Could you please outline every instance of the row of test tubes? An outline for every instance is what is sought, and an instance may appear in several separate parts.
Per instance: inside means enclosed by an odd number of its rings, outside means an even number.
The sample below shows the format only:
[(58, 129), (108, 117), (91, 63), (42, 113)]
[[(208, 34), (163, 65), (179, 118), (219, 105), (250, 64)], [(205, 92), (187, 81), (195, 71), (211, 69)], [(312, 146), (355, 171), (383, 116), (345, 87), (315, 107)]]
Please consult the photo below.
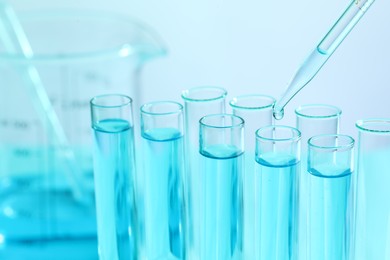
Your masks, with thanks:
[[(131, 98), (121, 95), (108, 95), (95, 97), (91, 101), (91, 113), (94, 142), (94, 170), (99, 252), (100, 259), (199, 259), (203, 260), (214, 259), (384, 259), (388, 253), (386, 243), (370, 242), (368, 236), (390, 238), (389, 206), (372, 205), (366, 188), (373, 188), (370, 183), (355, 178), (354, 167), (354, 140), (351, 136), (339, 134), (340, 108), (328, 105), (306, 105), (296, 109), (296, 127), (275, 125), (271, 110), (276, 99), (263, 95), (249, 95), (236, 97), (229, 102), (231, 113), (227, 113), (225, 105), (227, 90), (217, 87), (197, 87), (181, 92), (184, 105), (171, 101), (161, 101), (144, 104), (140, 109), (140, 137), (135, 130), (132, 114)], [(385, 145), (380, 157), (369, 158), (371, 164), (387, 165), (382, 157), (390, 154), (390, 121), (383, 120), (381, 128), (388, 133)], [(357, 122), (361, 141), (365, 132), (378, 124), (378, 119)], [(363, 144), (359, 149), (359, 164), (363, 176), (368, 161)], [(382, 210), (384, 215), (379, 224), (377, 218), (365, 213), (367, 209)], [(370, 225), (388, 225), (389, 231), (371, 230)], [(360, 209), (355, 201), (362, 201)], [(361, 193), (356, 193), (356, 187), (360, 188)]]

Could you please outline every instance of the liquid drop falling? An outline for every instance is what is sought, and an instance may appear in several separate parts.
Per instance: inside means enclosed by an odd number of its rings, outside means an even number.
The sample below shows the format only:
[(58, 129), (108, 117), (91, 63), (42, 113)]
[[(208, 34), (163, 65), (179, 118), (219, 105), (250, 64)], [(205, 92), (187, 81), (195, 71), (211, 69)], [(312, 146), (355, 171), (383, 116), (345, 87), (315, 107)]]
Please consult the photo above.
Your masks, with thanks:
[(284, 109), (279, 110), (281, 111), (275, 111), (274, 109), (273, 113), (273, 117), (277, 120), (279, 120), (283, 119), (284, 115)]

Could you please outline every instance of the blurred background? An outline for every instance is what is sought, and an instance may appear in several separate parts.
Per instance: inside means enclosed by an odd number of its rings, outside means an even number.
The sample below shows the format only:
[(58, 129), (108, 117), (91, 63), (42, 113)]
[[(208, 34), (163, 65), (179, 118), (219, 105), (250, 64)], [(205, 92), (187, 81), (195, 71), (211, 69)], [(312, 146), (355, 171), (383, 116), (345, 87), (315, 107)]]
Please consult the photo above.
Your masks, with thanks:
[[(213, 0), (183, 1), (178, 0), (156, 1), (151, 0), (135, 1), (130, 0), (94, 1), (90, 0), (44, 1), (10, 0), (17, 11), (51, 8), (56, 7), (107, 10), (131, 16), (149, 25), (160, 35), (168, 50), (168, 55), (147, 64), (142, 75), (143, 86), (146, 90), (146, 101), (166, 99), (180, 100), (181, 90), (201, 85), (216, 85), (226, 88), (229, 94), (228, 99), (240, 94), (258, 93), (267, 94), (278, 98), (283, 92), (292, 75), (307, 55), (325, 34), (348, 5), (349, 1), (332, 0), (324, 2), (306, 0), (290, 1)], [(390, 18), (389, 13), (390, 5), (389, 1), (376, 1), (318, 74), (285, 108), (285, 118), (279, 123), (295, 125), (294, 109), (301, 104), (316, 103), (326, 103), (338, 106), (342, 109), (341, 132), (356, 136), (354, 124), (357, 119), (371, 117), (390, 117), (390, 107), (388, 100), (390, 76), (390, 52), (386, 51), (390, 41), (388, 26)]]

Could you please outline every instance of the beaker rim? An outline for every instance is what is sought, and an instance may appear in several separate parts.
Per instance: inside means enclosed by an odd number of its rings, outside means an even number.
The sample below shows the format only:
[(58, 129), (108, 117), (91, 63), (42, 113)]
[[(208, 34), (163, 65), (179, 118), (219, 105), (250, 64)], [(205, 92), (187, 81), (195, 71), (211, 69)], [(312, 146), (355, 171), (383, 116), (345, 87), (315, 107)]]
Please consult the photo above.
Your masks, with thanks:
[[(155, 101), (147, 103), (141, 106), (140, 110), (143, 114), (155, 116), (162, 116), (178, 114), (182, 113), (183, 107), (183, 105), (177, 102), (166, 100), (168, 101), (162, 100), (164, 101)], [(161, 107), (160, 106), (160, 111), (154, 111), (148, 110), (153, 107), (159, 106), (161, 105), (167, 105), (171, 107), (171, 109), (166, 109), (165, 111), (161, 111)]]
[[(298, 116), (309, 118), (314, 118), (321, 119), (338, 117), (342, 114), (342, 110), (336, 106), (331, 105), (327, 104), (304, 104), (306, 105), (301, 105), (297, 108), (295, 110), (295, 114)], [(310, 109), (317, 109), (316, 113), (303, 113), (303, 111), (306, 111)]]
[[(355, 141), (351, 136), (343, 134), (320, 134), (322, 135), (317, 135), (312, 137), (308, 139), (307, 143), (308, 143), (309, 147), (315, 148), (323, 150), (333, 150), (331, 151), (338, 150), (348, 150), (352, 148), (353, 148)], [(323, 145), (315, 144), (315, 141), (328, 139), (331, 138), (338, 138), (340, 144), (336, 145)]]
[[(271, 125), (263, 127), (262, 127), (255, 131), (256, 138), (264, 141), (281, 142), (296, 142), (300, 140), (301, 138), (301, 133), (297, 128), (289, 126), (281, 125)], [(267, 137), (263, 135), (260, 134), (262, 133), (271, 130), (271, 129), (275, 129), (286, 131), (284, 130), (288, 130), (291, 134), (292, 135), (289, 137), (277, 137), (279, 138), (273, 137)]]
[(372, 133), (386, 134), (390, 134), (390, 118), (368, 118), (370, 119), (366, 119), (358, 120), (355, 124), (355, 125), (358, 129), (359, 130)]
[[(200, 126), (211, 128), (219, 129), (238, 128), (242, 128), (244, 125), (244, 119), (236, 115), (232, 114), (212, 114), (204, 116), (199, 120)], [(212, 124), (211, 123), (210, 119), (218, 118), (227, 117), (232, 119), (231, 124), (222, 125)], [(207, 123), (206, 120), (209, 120)]]
[[(274, 103), (275, 103), (276, 99), (271, 96), (267, 95), (259, 94), (245, 94), (247, 95), (242, 95), (234, 97), (229, 103), (231, 107), (239, 109), (252, 110), (259, 110), (268, 108), (272, 108)], [(239, 105), (238, 102), (243, 100), (249, 100), (255, 102), (247, 105)], [(259, 101), (264, 103), (260, 104)]]
[[(91, 106), (101, 108), (118, 108), (126, 106), (131, 105), (133, 100), (130, 97), (123, 94), (103, 94), (105, 95), (100, 95), (93, 97), (90, 101)], [(99, 104), (103, 99), (104, 103)]]
[[(206, 102), (218, 100), (223, 99), (227, 96), (227, 90), (221, 87), (215, 86), (201, 86), (197, 87), (194, 87), (183, 91), (181, 95), (181, 96), (185, 101), (196, 102)], [(191, 97), (191, 95), (199, 93), (202, 94), (208, 94), (204, 91), (211, 91), (207, 93), (209, 94), (208, 95)]]
[[(139, 36), (147, 37), (138, 42), (139, 37), (135, 40), (128, 37), (123, 42), (113, 44), (110, 46), (100, 47), (95, 50), (90, 49), (86, 50), (76, 50), (64, 52), (64, 53), (57, 51), (48, 52), (36, 51), (33, 45), (33, 55), (27, 56), (20, 52), (16, 53), (9, 53), (5, 50), (0, 51), (0, 61), (29, 63), (34, 62), (59, 62), (79, 60), (101, 59), (109, 57), (114, 58), (121, 58), (125, 59), (131, 57), (139, 55), (141, 59), (147, 59), (156, 56), (164, 55), (167, 51), (165, 44), (157, 32), (146, 24), (136, 19), (117, 12), (79, 9), (63, 9), (54, 8), (46, 10), (28, 11), (21, 12), (18, 16), (19, 20), (28, 24), (35, 22), (43, 22), (50, 19), (54, 19), (58, 21), (62, 19), (71, 19), (80, 23), (84, 21), (90, 22), (93, 21), (122, 23), (125, 24)], [(103, 30), (98, 33), (104, 33)], [(51, 24), (47, 22), (44, 24)]]

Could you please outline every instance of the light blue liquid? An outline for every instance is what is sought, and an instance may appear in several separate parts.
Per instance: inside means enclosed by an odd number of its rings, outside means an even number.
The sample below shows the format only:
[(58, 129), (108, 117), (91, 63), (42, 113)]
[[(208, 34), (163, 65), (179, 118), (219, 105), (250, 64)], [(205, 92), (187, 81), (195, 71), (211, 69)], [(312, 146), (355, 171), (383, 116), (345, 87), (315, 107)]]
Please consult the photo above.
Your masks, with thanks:
[[(354, 255), (352, 259), (357, 260), (384, 259), (390, 259), (390, 204), (389, 200), (390, 196), (390, 165), (389, 161), (390, 155), (390, 147), (383, 149), (377, 149), (373, 151), (368, 151), (361, 149), (359, 152), (357, 172), (356, 210), (355, 241)], [(365, 145), (361, 144), (362, 147)]]
[(171, 128), (158, 128), (142, 133), (143, 141), (144, 161), (144, 170), (142, 174), (143, 181), (143, 206), (144, 222), (143, 227), (144, 247), (146, 259), (150, 260), (159, 259), (184, 259), (184, 200), (183, 195), (184, 193), (182, 180), (184, 172), (184, 151), (183, 136), (177, 129)]
[(245, 163), (245, 170), (243, 178), (243, 207), (242, 211), (243, 217), (243, 259), (252, 259), (255, 249), (257, 246), (255, 243), (255, 233), (254, 229), (255, 221), (255, 166), (254, 155), (254, 148), (253, 151), (246, 150), (244, 155)]
[[(64, 176), (60, 164), (61, 160), (55, 150), (47, 147), (29, 144), (17, 145), (11, 145), (4, 146), (0, 150), (1, 165), (3, 169), (0, 181), (0, 259), (36, 259), (45, 260), (69, 258), (77, 260), (90, 259), (97, 259), (97, 250), (96, 214), (94, 204), (80, 204), (75, 200)], [(91, 198), (94, 190), (89, 190)]]
[(255, 195), (255, 241), (256, 249), (254, 255), (251, 259), (262, 260), (281, 260), (296, 259), (297, 227), (298, 180), (299, 162), (296, 158), (290, 155), (277, 153), (267, 153), (256, 158)]
[(336, 259), (341, 260), (347, 259), (347, 248), (349, 244), (348, 240), (349, 238), (348, 234), (351, 232), (349, 222), (351, 218), (350, 211), (351, 173), (350, 169), (341, 168), (334, 165), (316, 165), (316, 168), (307, 169), (311, 174), (309, 177), (309, 195), (308, 234), (307, 243), (308, 241), (308, 255), (307, 259), (330, 260)]
[(235, 147), (223, 145), (214, 145), (216, 146), (206, 147), (202, 152), (201, 165), (199, 175), (202, 177), (198, 180), (202, 183), (199, 197), (201, 201), (202, 206), (200, 214), (200, 225), (193, 227), (194, 232), (199, 232), (201, 237), (199, 255), (195, 258), (204, 260), (209, 259), (218, 260), (241, 259), (242, 249), (242, 189), (243, 153), (237, 150)]
[(94, 130), (94, 171), (98, 234), (99, 253), (100, 259), (114, 260), (129, 259), (133, 259), (137, 256), (136, 247), (136, 211), (134, 193), (134, 177), (135, 173), (134, 144), (133, 128), (126, 121), (118, 119), (116, 120), (107, 120), (101, 121), (93, 126)]
[[(308, 186), (308, 182), (309, 174), (307, 170), (307, 146), (305, 149), (301, 149), (301, 167), (299, 174), (299, 185), (298, 220), (298, 260), (309, 260), (307, 257), (307, 214), (309, 200), (308, 193), (309, 193)], [(301, 144), (305, 141), (301, 138)], [(307, 139), (304, 140), (307, 142)]]
[(191, 147), (186, 150), (187, 151), (186, 158), (187, 163), (186, 174), (186, 217), (187, 228), (186, 231), (186, 251), (187, 259), (200, 259), (200, 246), (203, 240), (199, 229), (201, 226), (201, 220), (204, 207), (202, 199), (203, 193), (202, 194), (203, 186), (203, 175), (201, 170), (200, 163), (202, 157), (199, 152), (199, 148)]

